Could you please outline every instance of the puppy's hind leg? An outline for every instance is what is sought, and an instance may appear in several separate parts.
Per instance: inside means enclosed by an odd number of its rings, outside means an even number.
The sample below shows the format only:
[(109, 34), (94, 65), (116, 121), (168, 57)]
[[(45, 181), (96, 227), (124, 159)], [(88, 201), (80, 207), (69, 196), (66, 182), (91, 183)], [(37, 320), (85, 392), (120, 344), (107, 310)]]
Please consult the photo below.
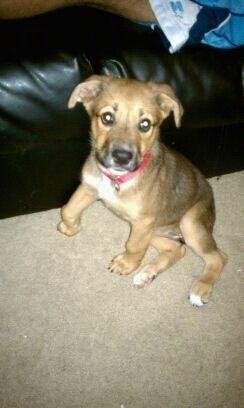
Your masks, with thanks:
[(154, 236), (151, 241), (151, 245), (156, 248), (159, 253), (155, 260), (150, 263), (146, 265), (134, 276), (133, 283), (134, 287), (139, 288), (143, 288), (156, 278), (158, 274), (168, 269), (173, 265), (185, 255), (185, 246), (179, 242), (164, 237)]
[(184, 237), (186, 244), (194, 250), (194, 252), (202, 258), (205, 264), (204, 272), (196, 282), (194, 282), (190, 290), (189, 300), (192, 305), (197, 306), (201, 306), (208, 302), (215, 283), (218, 279), (227, 261), (227, 257), (217, 246), (212, 234), (212, 223), (207, 220), (212, 217), (211, 213), (203, 207), (201, 203), (198, 203), (191, 209), (188, 212), (183, 218), (180, 224), (181, 231)]
[(80, 220), (82, 212), (91, 204), (97, 199), (97, 195), (95, 190), (91, 187), (87, 185), (80, 184), (69, 200), (68, 203), (61, 208), (61, 217), (62, 221), (58, 225), (58, 230), (62, 233), (66, 235), (70, 236), (74, 235), (80, 231)]

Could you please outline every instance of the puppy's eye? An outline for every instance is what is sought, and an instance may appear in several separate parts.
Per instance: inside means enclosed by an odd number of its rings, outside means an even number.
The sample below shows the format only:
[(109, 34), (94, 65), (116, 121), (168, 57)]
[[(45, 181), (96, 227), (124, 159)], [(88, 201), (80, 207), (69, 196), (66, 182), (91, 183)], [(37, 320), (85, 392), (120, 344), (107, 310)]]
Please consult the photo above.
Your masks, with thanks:
[(145, 133), (149, 131), (152, 125), (150, 120), (148, 119), (143, 119), (139, 124), (139, 129), (140, 131)]
[(104, 112), (101, 116), (101, 120), (103, 124), (107, 126), (111, 126), (115, 121), (115, 117), (113, 113), (109, 112)]

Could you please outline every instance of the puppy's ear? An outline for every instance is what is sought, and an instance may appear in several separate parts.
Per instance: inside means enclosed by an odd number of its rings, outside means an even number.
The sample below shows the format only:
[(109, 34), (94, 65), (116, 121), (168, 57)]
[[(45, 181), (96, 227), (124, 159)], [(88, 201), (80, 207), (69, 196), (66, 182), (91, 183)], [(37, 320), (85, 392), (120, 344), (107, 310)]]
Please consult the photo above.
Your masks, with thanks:
[(85, 81), (77, 85), (74, 89), (69, 99), (68, 103), (68, 107), (69, 109), (73, 108), (76, 104), (78, 102), (82, 103), (85, 107), (88, 112), (89, 112), (89, 108), (94, 99), (102, 92), (103, 86), (102, 87), (103, 82), (102, 77), (95, 75), (94, 75), (90, 77)]
[(164, 85), (159, 85), (153, 90), (155, 91), (156, 89), (156, 100), (158, 104), (160, 107), (162, 118), (164, 119), (169, 116), (171, 112), (173, 112), (175, 124), (177, 128), (180, 127), (181, 123), (181, 118), (184, 112), (183, 107), (170, 86), (163, 84)]

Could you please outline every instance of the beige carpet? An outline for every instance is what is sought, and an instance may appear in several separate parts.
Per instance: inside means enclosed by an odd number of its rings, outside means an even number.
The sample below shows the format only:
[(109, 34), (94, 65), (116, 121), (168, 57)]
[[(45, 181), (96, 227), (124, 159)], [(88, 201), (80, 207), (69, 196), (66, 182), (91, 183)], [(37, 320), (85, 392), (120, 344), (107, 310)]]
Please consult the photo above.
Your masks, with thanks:
[[(0, 266), (1, 270), (0, 329), (0, 408), (235, 408), (244, 407), (244, 283), (243, 279), (244, 183), (244, 171), (211, 180), (215, 193), (217, 209), (217, 219), (215, 235), (219, 245), (229, 256), (229, 262), (208, 305), (201, 308), (194, 308), (187, 302), (188, 289), (202, 267), (201, 260), (188, 250), (186, 257), (170, 270), (158, 278), (145, 290), (137, 290), (132, 287), (132, 277), (115, 276), (106, 270), (111, 258), (121, 251), (129, 230), (127, 224), (114, 216), (99, 203), (89, 208), (83, 217), (83, 232), (73, 238), (64, 237), (55, 230), (59, 217), (59, 209), (0, 221)], [(148, 258), (154, 253), (149, 250)]]

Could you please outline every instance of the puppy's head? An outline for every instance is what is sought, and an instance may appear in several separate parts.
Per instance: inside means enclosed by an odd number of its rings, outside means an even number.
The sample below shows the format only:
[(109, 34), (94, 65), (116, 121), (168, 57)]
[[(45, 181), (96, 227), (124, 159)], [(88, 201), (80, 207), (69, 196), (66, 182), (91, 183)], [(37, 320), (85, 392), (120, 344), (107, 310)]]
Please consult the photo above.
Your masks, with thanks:
[(149, 82), (145, 83), (133, 80), (101, 76), (91, 76), (90, 78), (76, 86), (71, 95), (67, 106), (72, 109), (78, 101), (83, 104), (91, 118), (91, 136), (92, 144), (97, 160), (104, 166), (114, 170), (125, 171), (133, 171), (139, 166), (145, 154), (150, 151), (153, 145), (158, 138), (159, 130), (161, 123), (173, 112), (175, 123), (179, 128), (183, 111), (182, 106), (168, 85), (162, 85)]

